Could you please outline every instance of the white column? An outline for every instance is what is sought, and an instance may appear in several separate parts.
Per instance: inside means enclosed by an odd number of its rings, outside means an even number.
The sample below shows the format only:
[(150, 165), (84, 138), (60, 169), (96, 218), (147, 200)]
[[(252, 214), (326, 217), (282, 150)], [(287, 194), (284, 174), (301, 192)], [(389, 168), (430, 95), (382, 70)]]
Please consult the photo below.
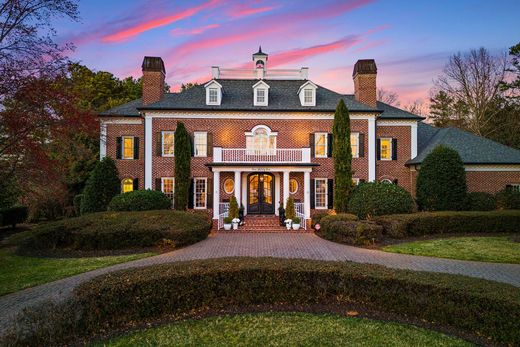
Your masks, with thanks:
[(417, 155), (417, 136), (418, 126), (417, 122), (411, 125), (411, 159), (415, 158)]
[(144, 183), (145, 189), (152, 189), (152, 153), (153, 155), (152, 146), (152, 118), (145, 115), (145, 120), (144, 124), (145, 128), (145, 171)]
[(287, 200), (289, 197), (289, 176), (290, 172), (288, 171), (284, 171), (283, 174), (283, 199), (284, 209), (287, 202)]
[(275, 173), (275, 189), (274, 193), (275, 201), (275, 215), (278, 216), (279, 214), (279, 210), (281, 198), (281, 190), (280, 173)]
[(368, 167), (368, 181), (375, 181), (376, 177), (376, 125), (375, 118), (369, 118), (368, 121), (368, 162), (369, 160)]
[(100, 125), (100, 160), (102, 160), (105, 156), (106, 158), (107, 146), (107, 124), (106, 124), (102, 122)]
[(213, 174), (213, 219), (218, 219), (220, 213), (219, 209), (220, 203), (220, 172), (218, 171), (214, 171)]
[(241, 200), (241, 171), (235, 171), (234, 174), (234, 194), (239, 205), (240, 208)]
[(310, 176), (310, 172), (306, 171), (305, 173), (304, 171), (304, 213), (306, 218), (310, 218), (311, 210), (311, 200), (310, 202), (311, 196), (311, 189), (310, 185), (311, 183)]

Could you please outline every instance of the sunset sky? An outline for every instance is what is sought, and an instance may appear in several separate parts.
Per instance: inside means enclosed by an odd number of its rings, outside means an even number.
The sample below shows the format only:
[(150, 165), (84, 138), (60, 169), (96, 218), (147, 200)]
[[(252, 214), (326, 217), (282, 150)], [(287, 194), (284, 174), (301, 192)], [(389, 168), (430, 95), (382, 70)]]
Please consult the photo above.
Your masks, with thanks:
[(520, 41), (520, 27), (518, 20), (520, 0), (474, 1), (427, 1), (365, 0), (277, 1), (267, 0), (245, 1), (211, 0), (185, 1), (150, 0), (133, 1), (125, 0), (85, 0), (80, 3), (81, 22), (61, 21), (57, 23), (58, 39), (62, 42), (72, 42), (77, 47), (72, 57), (92, 69), (109, 71), (120, 77), (141, 76), (140, 65), (144, 55), (161, 56), (165, 62), (168, 82), (174, 91), (183, 82), (203, 82), (209, 79), (211, 66), (234, 67), (252, 66), (251, 56), (261, 44), (264, 52), (269, 53), (268, 68), (297, 68), (308, 65), (311, 80), (330, 89), (346, 93), (353, 92), (352, 67), (357, 59), (374, 58), (378, 66), (378, 86), (398, 93), (403, 104), (419, 98), (427, 99), (433, 80), (440, 72), (451, 54), (483, 46), (496, 53), (501, 52)]

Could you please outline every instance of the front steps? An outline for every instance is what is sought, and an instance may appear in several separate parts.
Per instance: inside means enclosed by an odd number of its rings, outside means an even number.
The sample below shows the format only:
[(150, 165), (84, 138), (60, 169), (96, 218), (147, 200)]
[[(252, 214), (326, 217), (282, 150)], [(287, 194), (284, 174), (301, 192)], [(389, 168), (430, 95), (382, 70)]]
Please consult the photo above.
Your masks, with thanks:
[(253, 215), (249, 215), (244, 218), (244, 225), (240, 225), (238, 230), (231, 230), (227, 231), (223, 229), (217, 230), (216, 223), (214, 223), (213, 231), (227, 233), (299, 233), (310, 232), (310, 227), (306, 230), (302, 227), (296, 231), (292, 229), (288, 230), (285, 226), (280, 226), (278, 216), (270, 215), (259, 215), (257, 216)]

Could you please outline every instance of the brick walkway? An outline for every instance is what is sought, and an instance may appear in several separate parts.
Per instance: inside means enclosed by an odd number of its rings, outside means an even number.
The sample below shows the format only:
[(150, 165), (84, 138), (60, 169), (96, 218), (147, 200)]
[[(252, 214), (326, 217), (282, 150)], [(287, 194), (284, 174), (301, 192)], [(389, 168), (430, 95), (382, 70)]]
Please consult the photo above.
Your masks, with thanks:
[(96, 276), (122, 269), (186, 260), (237, 256), (297, 258), (338, 261), (350, 261), (363, 263), (378, 264), (393, 268), (459, 274), (507, 283), (520, 287), (520, 265), (473, 262), (397, 254), (359, 248), (338, 244), (324, 240), (311, 233), (242, 233), (213, 233), (208, 239), (186, 248), (152, 257), (112, 266), (77, 275), (0, 297), (0, 331), (7, 327), (12, 317), (23, 309), (50, 300), (59, 301), (67, 297), (76, 286)]

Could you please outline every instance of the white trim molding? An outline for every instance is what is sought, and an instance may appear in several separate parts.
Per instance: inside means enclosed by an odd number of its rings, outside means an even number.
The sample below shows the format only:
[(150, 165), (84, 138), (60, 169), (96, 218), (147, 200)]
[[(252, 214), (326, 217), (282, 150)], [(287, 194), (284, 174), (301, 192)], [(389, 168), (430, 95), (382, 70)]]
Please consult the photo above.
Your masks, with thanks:
[(145, 163), (144, 186), (145, 189), (152, 189), (152, 161), (153, 157), (152, 134), (152, 125), (153, 119), (150, 117), (145, 117), (145, 130), (144, 128), (145, 136)]
[(142, 119), (138, 117), (120, 117), (114, 118), (110, 117), (110, 119), (101, 119), (100, 122), (102, 124), (113, 124), (132, 125), (141, 125), (142, 123)]
[(107, 127), (106, 123), (101, 123), (100, 126), (100, 160), (101, 160), (106, 157), (107, 151)]
[(376, 123), (375, 118), (368, 120), (368, 157), (369, 161), (368, 170), (368, 181), (375, 181), (376, 177)]
[(464, 166), (466, 171), (469, 172), (520, 172), (520, 165), (485, 165), (481, 164), (483, 165), (466, 165)]
[(415, 120), (411, 121), (401, 120), (378, 120), (377, 125), (380, 126), (417, 126), (417, 121)]
[(416, 121), (411, 127), (411, 159), (415, 158), (417, 156), (418, 152), (418, 125)]

